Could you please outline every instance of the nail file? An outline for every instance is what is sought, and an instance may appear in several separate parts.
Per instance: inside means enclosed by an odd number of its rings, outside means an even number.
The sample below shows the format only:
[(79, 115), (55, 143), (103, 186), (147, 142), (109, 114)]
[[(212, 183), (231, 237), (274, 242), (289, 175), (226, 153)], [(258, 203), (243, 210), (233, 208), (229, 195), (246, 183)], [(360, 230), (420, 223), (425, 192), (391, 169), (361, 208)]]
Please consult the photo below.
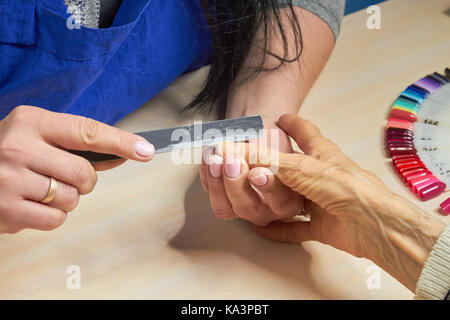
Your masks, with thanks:
[[(165, 153), (177, 150), (188, 149), (216, 144), (226, 141), (242, 142), (243, 141), (257, 139), (262, 134), (263, 124), (261, 116), (249, 116), (240, 118), (222, 120), (204, 123), (200, 122), (189, 125), (137, 133), (136, 134), (144, 138), (155, 146), (155, 153)], [(67, 150), (71, 153), (82, 157), (94, 163), (119, 159), (121, 158), (115, 155), (98, 153), (87, 151), (81, 151)]]

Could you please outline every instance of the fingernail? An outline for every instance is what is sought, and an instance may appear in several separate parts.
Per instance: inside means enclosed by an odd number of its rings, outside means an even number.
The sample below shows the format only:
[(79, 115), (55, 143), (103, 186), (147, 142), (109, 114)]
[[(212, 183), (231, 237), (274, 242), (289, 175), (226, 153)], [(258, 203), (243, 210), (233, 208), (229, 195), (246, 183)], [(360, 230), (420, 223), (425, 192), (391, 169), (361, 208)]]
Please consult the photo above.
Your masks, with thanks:
[(240, 175), (241, 169), (241, 162), (237, 159), (227, 159), (227, 160), (224, 166), (225, 166), (225, 172), (228, 177), (232, 178), (236, 178)]
[(222, 148), (223, 146), (222, 144), (218, 144), (213, 146), (212, 146), (214, 150), (213, 151), (214, 154), (219, 154), (217, 155), (223, 156)]
[(212, 146), (208, 146), (203, 152), (203, 161), (207, 164), (209, 165), (211, 160), (211, 157), (214, 153), (215, 148)]
[(141, 141), (136, 142), (135, 149), (137, 154), (142, 157), (149, 157), (154, 155), (155, 151), (155, 149), (153, 145), (148, 142), (140, 140)]
[(261, 174), (253, 177), (249, 177), (250, 182), (254, 185), (260, 187), (261, 187), (267, 184), (268, 180), (267, 176), (263, 174)]
[(222, 176), (222, 168), (223, 158), (219, 156), (215, 155), (214, 155), (209, 158), (210, 168), (210, 172), (213, 177), (217, 178)]

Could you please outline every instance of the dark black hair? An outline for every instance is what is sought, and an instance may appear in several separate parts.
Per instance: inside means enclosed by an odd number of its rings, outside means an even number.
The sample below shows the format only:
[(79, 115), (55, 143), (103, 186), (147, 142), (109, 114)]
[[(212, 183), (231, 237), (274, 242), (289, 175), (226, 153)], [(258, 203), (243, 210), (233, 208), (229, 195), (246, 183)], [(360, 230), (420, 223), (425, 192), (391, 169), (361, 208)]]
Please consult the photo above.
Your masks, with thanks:
[[(212, 54), (210, 60), (211, 65), (209, 74), (206, 79), (202, 90), (185, 109), (201, 108), (210, 105), (227, 92), (228, 88), (236, 79), (239, 74), (239, 81), (246, 81), (260, 72), (277, 69), (285, 63), (290, 63), (298, 60), (301, 55), (303, 46), (300, 25), (295, 13), (291, 0), (200, 0), (208, 22), (212, 41)], [(281, 41), (283, 48), (283, 54), (271, 52), (270, 41), (275, 36)], [(245, 63), (255, 44), (262, 54), (258, 55), (257, 62), (250, 66)], [(283, 15), (288, 17), (289, 27), (295, 38), (294, 48), (288, 47), (293, 45), (288, 42), (286, 24), (282, 24)], [(266, 67), (267, 56), (275, 57), (278, 63), (274, 66)], [(245, 68), (245, 76), (241, 76)]]

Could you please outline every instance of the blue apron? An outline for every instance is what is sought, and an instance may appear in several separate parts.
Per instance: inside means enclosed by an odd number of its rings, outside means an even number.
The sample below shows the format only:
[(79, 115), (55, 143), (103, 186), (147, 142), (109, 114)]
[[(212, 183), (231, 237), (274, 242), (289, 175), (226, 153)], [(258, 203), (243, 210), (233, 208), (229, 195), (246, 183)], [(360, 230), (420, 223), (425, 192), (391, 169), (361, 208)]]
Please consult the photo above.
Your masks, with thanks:
[(63, 0), (0, 0), (0, 120), (18, 105), (32, 105), (54, 111), (86, 116), (109, 124), (113, 124), (143, 104), (165, 88), (181, 74), (198, 68), (208, 63), (211, 50), (211, 43), (206, 23), (197, 0), (124, 0), (111, 27), (106, 29), (98, 29), (70, 27), (71, 17)]

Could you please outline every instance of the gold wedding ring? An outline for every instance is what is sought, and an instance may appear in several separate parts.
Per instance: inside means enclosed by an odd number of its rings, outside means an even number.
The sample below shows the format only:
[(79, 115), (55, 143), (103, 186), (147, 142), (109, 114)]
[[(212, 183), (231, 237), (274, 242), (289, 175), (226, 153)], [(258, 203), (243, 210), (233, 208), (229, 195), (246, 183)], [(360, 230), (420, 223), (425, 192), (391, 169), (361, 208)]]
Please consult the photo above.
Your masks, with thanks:
[(50, 203), (55, 197), (56, 196), (57, 188), (57, 180), (51, 177), (50, 178), (50, 184), (47, 195), (46, 196), (41, 202), (41, 203), (46, 204)]

